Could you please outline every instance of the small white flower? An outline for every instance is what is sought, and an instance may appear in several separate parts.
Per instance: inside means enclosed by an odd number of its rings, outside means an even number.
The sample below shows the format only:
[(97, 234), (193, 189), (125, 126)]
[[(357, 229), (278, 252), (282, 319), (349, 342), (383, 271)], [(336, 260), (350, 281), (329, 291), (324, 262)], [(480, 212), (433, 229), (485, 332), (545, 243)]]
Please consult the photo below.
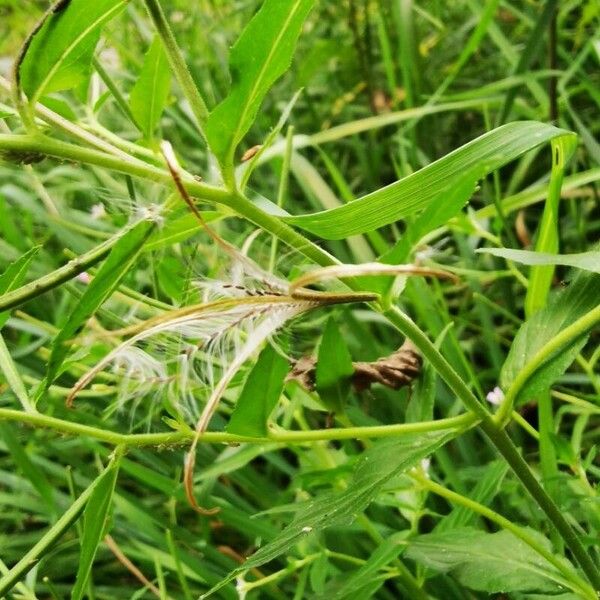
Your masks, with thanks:
[(428, 474), (431, 462), (431, 459), (429, 458), (425, 458), (421, 460), (421, 467), (425, 474)]
[(496, 386), (495, 388), (486, 395), (486, 400), (490, 403), (497, 406), (501, 404), (504, 399), (504, 394), (500, 387)]
[(86, 271), (79, 273), (76, 278), (79, 282), (86, 284), (89, 284), (91, 281), (91, 276)]
[(106, 213), (104, 205), (102, 203), (98, 203), (94, 205), (93, 205), (90, 211), (90, 214), (93, 220), (98, 220), (105, 217)]
[(309, 526), (306, 526), (301, 529), (302, 533), (308, 533), (312, 532), (313, 528)]

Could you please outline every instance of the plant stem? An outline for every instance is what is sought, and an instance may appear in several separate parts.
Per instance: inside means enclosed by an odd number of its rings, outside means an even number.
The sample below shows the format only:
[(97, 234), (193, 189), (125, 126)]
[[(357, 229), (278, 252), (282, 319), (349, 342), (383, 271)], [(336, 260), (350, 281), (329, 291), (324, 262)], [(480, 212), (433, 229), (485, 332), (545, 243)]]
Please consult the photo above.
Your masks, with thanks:
[[(279, 430), (270, 432), (266, 438), (243, 436), (222, 432), (205, 432), (198, 440), (203, 443), (227, 443), (232, 444), (247, 443), (260, 444), (271, 443), (294, 444), (313, 443), (326, 440), (363, 439), (395, 437), (417, 433), (445, 430), (456, 430), (461, 432), (475, 424), (476, 418), (467, 413), (459, 416), (430, 421), (377, 426), (351, 427), (339, 429), (321, 429), (305, 431), (295, 431)], [(0, 408), (0, 420), (11, 421), (51, 429), (63, 433), (90, 437), (114, 445), (129, 447), (158, 446), (166, 447), (170, 446), (189, 445), (196, 435), (193, 430), (183, 430), (161, 433), (135, 434), (123, 434), (38, 413), (28, 413), (19, 410)]]
[(149, 14), (161, 39), (171, 67), (185, 96), (189, 103), (201, 134), (205, 138), (204, 128), (208, 115), (208, 110), (205, 102), (201, 95), (199, 90), (194, 81), (184, 59), (159, 2), (159, 0), (144, 0)]
[(424, 488), (446, 499), (455, 504), (461, 505), (482, 516), (494, 522), (504, 529), (508, 530), (538, 553), (563, 574), (565, 579), (561, 579), (557, 582), (565, 586), (571, 581), (573, 591), (581, 592), (591, 600), (598, 598), (589, 584), (576, 575), (566, 564), (549, 551), (525, 530), (508, 519), (483, 505), (471, 499), (446, 488), (417, 473), (413, 472), (411, 476)]
[(592, 584), (600, 591), (600, 574), (575, 532), (568, 523), (561, 511), (537, 480), (532, 472), (503, 428), (497, 423), (489, 412), (477, 399), (455, 371), (424, 333), (409, 318), (396, 308), (392, 308), (384, 313), (399, 330), (412, 340), (467, 408), (480, 418), (480, 427), (509, 465), (518, 478), (549, 519), (564, 540)]
[(526, 383), (535, 372), (539, 368), (549, 359), (572, 342), (583, 335), (600, 321), (600, 304), (576, 321), (561, 331), (543, 346), (519, 372), (507, 392), (504, 400), (494, 418), (497, 423), (503, 424), (513, 407), (519, 393)]
[(111, 93), (117, 105), (130, 122), (135, 126), (138, 131), (140, 131), (139, 127), (131, 110), (124, 97), (112, 79), (96, 56), (93, 56), (92, 63), (98, 74)]
[[(13, 155), (17, 159), (22, 155), (30, 153), (91, 164), (167, 185), (172, 183), (171, 176), (166, 170), (156, 167), (137, 159), (129, 157), (127, 159), (56, 140), (40, 135), (0, 135), (0, 156), (4, 153), (9, 160)], [(230, 206), (235, 197), (225, 189), (212, 186), (199, 182), (188, 175), (183, 182), (186, 188), (194, 196), (210, 201)]]
[(0, 296), (0, 312), (14, 308), (48, 291), (53, 289), (94, 265), (104, 258), (124, 233), (120, 231), (118, 234), (84, 254), (70, 261), (62, 267), (38, 279)]
[(88, 500), (98, 484), (106, 474), (108, 470), (115, 468), (114, 458), (105, 469), (79, 496), (75, 501), (58, 520), (41, 538), (0, 580), (0, 597), (4, 597), (7, 591), (11, 590), (22, 577), (32, 568), (36, 565), (40, 557), (45, 555), (48, 551), (62, 536), (80, 516)]
[[(538, 482), (526, 462), (522, 459), (513, 443), (485, 406), (481, 404), (469, 388), (419, 327), (396, 307), (381, 311), (398, 330), (411, 339), (452, 390), (481, 422), (481, 427), (562, 536), (591, 582), (600, 590), (600, 573), (587, 554), (585, 549), (559, 509)], [(240, 194), (206, 185), (187, 177), (182, 182), (191, 195), (231, 207), (241, 216), (249, 220), (321, 266), (340, 264), (335, 258), (276, 217), (265, 212)], [(94, 164), (166, 184), (171, 184), (170, 175), (165, 171), (136, 160), (125, 161), (94, 150), (85, 149), (39, 136), (0, 135), (0, 149), (18, 152), (32, 151), (47, 155)], [(537, 366), (536, 361), (542, 362), (568, 340), (574, 339), (600, 318), (600, 306), (563, 331), (541, 350), (526, 367), (528, 374), (524, 375), (522, 371), (509, 391), (515, 398), (519, 382), (519, 389)], [(227, 434), (213, 433), (213, 441), (232, 441), (217, 437)], [(180, 433), (174, 433), (172, 440), (186, 438)], [(205, 441), (209, 441), (208, 432), (204, 434)], [(147, 434), (146, 439), (150, 436), (165, 434)], [(350, 287), (356, 284), (348, 280)]]
[(531, 470), (514, 445), (505, 430), (498, 427), (495, 423), (491, 426), (487, 423), (482, 423), (481, 427), (511, 468), (520, 481), (544, 512), (564, 540), (596, 591), (600, 591), (600, 571), (586, 551), (578, 536), (568, 523), (559, 507), (554, 502), (535, 477)]

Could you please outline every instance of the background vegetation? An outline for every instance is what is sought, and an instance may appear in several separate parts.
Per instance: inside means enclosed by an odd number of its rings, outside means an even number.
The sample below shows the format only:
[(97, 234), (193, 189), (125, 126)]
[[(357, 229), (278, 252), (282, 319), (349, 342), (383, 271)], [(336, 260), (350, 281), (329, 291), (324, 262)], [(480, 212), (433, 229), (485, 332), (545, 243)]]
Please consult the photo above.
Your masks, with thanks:
[[(89, 74), (45, 94), (36, 83), (53, 67), (52, 40), (25, 52), (21, 73), (24, 92), (45, 104), (35, 126), (28, 102), (18, 110), (9, 68), (48, 3), (0, 1), (0, 232), (0, 507), (0, 592), (14, 598), (194, 598), (223, 582), (214, 595), (221, 598), (489, 598), (595, 598), (600, 560), (598, 320), (600, 129), (600, 9), (597, 1), (317, 1), (303, 24), (290, 69), (274, 82), (240, 140), (227, 128), (231, 113), (250, 96), (246, 89), (221, 120), (206, 117), (163, 50), (146, 2), (134, 0), (104, 26)], [(106, 369), (66, 407), (72, 385), (118, 344), (108, 333), (201, 301), (205, 291), (225, 293), (242, 261), (233, 246), (285, 284), (327, 261), (325, 250), (344, 264), (406, 263), (454, 274), (455, 280), (403, 277), (392, 294), (389, 276), (345, 280), (352, 289), (382, 294), (375, 303), (325, 303), (289, 321), (237, 369), (206, 435), (199, 439), (191, 488), (201, 504), (221, 509), (209, 517), (192, 510), (182, 477), (194, 427), (211, 390), (256, 331), (248, 327), (197, 358), (184, 385), (163, 385), (139, 353), (127, 368)], [(280, 22), (264, 21), (240, 43), (231, 89), (229, 51), (262, 3), (254, 0), (161, 2), (191, 75), (210, 112), (245, 78), (257, 82), (261, 38), (268, 49), (294, 43), (293, 33), (269, 46)], [(291, 221), (307, 238), (285, 232), (276, 206), (296, 216), (336, 208), (402, 179), (504, 123), (528, 120), (557, 125), (506, 129), (430, 172), (413, 193), (421, 213), (405, 209), (406, 190), (383, 199), (374, 214), (349, 212), (328, 222)], [(351, 386), (352, 362), (372, 362), (397, 352), (408, 333), (424, 356), (419, 376), (398, 390), (387, 385)], [(178, 195), (166, 171), (159, 141), (169, 140), (186, 170), (202, 180), (183, 179), (218, 238), (206, 231)], [(147, 355), (175, 370), (186, 332), (175, 330), (143, 344)], [(305, 355), (317, 358), (316, 390), (282, 378)], [(243, 202), (225, 191), (248, 163), (254, 167)], [(240, 281), (255, 296), (273, 291), (250, 266)], [(115, 158), (112, 163), (55, 145), (65, 141)], [(327, 279), (315, 287), (337, 295), (351, 293), (343, 283)], [(266, 145), (255, 163), (240, 162), (245, 151)], [(502, 249), (543, 251), (563, 258), (506, 252)], [(140, 179), (133, 160), (148, 167)]]

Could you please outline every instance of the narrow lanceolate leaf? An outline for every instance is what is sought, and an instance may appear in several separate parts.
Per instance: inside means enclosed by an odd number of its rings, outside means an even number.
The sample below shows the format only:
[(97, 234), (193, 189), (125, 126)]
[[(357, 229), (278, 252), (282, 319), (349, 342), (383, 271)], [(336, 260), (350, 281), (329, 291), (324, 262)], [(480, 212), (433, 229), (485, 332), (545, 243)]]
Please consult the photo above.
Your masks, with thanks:
[(350, 390), (351, 383), (350, 379), (354, 372), (351, 356), (334, 319), (330, 318), (327, 322), (319, 348), (316, 369), (316, 388), (322, 402), (328, 410), (337, 413), (343, 412), (346, 399)]
[[(40, 250), (39, 245), (31, 249), (18, 259), (9, 265), (5, 271), (0, 276), (0, 298), (19, 287), (25, 278), (31, 262)], [(9, 312), (0, 312), (0, 329), (2, 328), (9, 316)]]
[(145, 220), (139, 222), (125, 233), (112, 249), (110, 254), (100, 268), (98, 272), (86, 289), (81, 299), (69, 316), (53, 342), (45, 384), (47, 388), (53, 382), (68, 352), (66, 342), (76, 334), (90, 317), (115, 290), (119, 283), (129, 270), (154, 228), (154, 222)]
[(33, 103), (46, 94), (75, 87), (86, 78), (90, 70), (91, 60), (101, 32), (102, 26), (119, 13), (130, 0), (59, 0), (49, 10), (40, 24), (32, 33), (25, 44), (16, 69), (17, 84)]
[(486, 253), (512, 261), (531, 266), (545, 266), (549, 265), (560, 266), (567, 266), (584, 270), (600, 274), (600, 251), (591, 251), (579, 253), (567, 254), (554, 254), (543, 252), (539, 252), (501, 248), (483, 248), (476, 251), (482, 253)]
[[(598, 323), (589, 317), (600, 312), (598, 308), (600, 300), (600, 275), (581, 272), (570, 281), (566, 290), (558, 292), (545, 307), (537, 312), (522, 325), (513, 342), (508, 356), (501, 372), (501, 385), (505, 392), (517, 383), (519, 387), (515, 402), (524, 402), (547, 390), (562, 373), (568, 368), (586, 342), (589, 329)], [(576, 337), (565, 340), (563, 344), (556, 346), (556, 340), (561, 332), (576, 323), (585, 323), (586, 327), (579, 331)], [(551, 353), (545, 350), (549, 344), (553, 345)]]
[(302, 26), (315, 0), (265, 0), (262, 6), (246, 27), (232, 49), (230, 56), (230, 69), (232, 82), (229, 94), (211, 113), (207, 122), (206, 133), (211, 148), (221, 165), (231, 167), (236, 148), (249, 129), (267, 92), (272, 85), (289, 67)]
[[(438, 572), (449, 572), (462, 584), (474, 590), (490, 593), (533, 592), (558, 592), (564, 589), (566, 581), (556, 567), (511, 533), (507, 531), (492, 533), (469, 528), (428, 534), (415, 537), (410, 542), (406, 555), (421, 564)], [(529, 530), (528, 534), (547, 550), (551, 550), (550, 542), (536, 531)], [(564, 559), (565, 565), (570, 564)]]
[[(561, 188), (563, 179), (565, 165), (575, 151), (577, 138), (564, 136), (552, 141), (552, 166), (551, 177), (548, 189), (548, 195), (545, 203), (543, 216), (537, 234), (535, 247), (536, 251), (554, 253), (558, 252), (558, 214)], [(528, 317), (536, 311), (543, 307), (546, 301), (554, 271), (554, 265), (532, 266), (529, 278), (529, 284), (525, 300), (525, 310)]]
[(227, 427), (227, 431), (235, 434), (262, 437), (267, 435), (267, 420), (279, 400), (283, 386), (285, 377), (289, 369), (286, 359), (273, 349), (271, 345), (267, 345), (260, 355), (255, 365), (249, 374)]
[(170, 85), (170, 76), (169, 63), (159, 38), (155, 37), (145, 57), (139, 77), (130, 94), (130, 107), (133, 115), (145, 138), (150, 141), (154, 136), (154, 132), (160, 120), (168, 97)]
[(115, 462), (102, 474), (90, 497), (84, 512), (84, 516), (80, 555), (76, 580), (71, 592), (71, 600), (77, 600), (83, 598), (93, 563), (98, 547), (106, 533), (111, 505), (118, 474), (118, 462)]
[(215, 592), (242, 572), (262, 565), (287, 552), (313, 531), (320, 532), (328, 527), (336, 527), (348, 525), (374, 500), (388, 481), (418, 463), (456, 435), (454, 432), (442, 431), (383, 440), (375, 444), (361, 456), (356, 465), (353, 476), (346, 489), (328, 492), (301, 506), (292, 520), (276, 538), (261, 548), (225, 579), (212, 589), (205, 597)]
[(426, 209), (434, 202), (443, 202), (447, 190), (469, 178), (477, 180), (492, 172), (530, 150), (542, 144), (564, 136), (574, 139), (574, 134), (547, 124), (531, 121), (525, 121), (507, 124), (483, 135), (413, 174), (350, 203), (328, 210), (306, 215), (282, 218), (287, 222), (302, 228), (326, 239), (340, 239), (374, 230)]

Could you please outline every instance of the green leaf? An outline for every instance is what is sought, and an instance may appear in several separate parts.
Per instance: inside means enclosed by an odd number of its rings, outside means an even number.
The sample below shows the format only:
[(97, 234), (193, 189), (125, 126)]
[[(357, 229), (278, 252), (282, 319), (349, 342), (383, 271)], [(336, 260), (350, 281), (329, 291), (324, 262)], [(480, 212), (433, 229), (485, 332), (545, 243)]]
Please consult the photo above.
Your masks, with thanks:
[[(548, 193), (541, 222), (537, 234), (535, 249), (539, 252), (547, 252), (554, 253), (558, 251), (559, 203), (565, 164), (571, 157), (577, 146), (577, 138), (571, 137), (561, 137), (552, 141), (552, 164), (551, 177), (548, 189)], [(554, 271), (554, 266), (536, 266), (531, 269), (525, 302), (526, 315), (530, 316), (543, 307), (546, 302)]]
[(370, 598), (384, 582), (380, 571), (399, 555), (405, 549), (408, 531), (404, 531), (393, 534), (385, 539), (377, 547), (362, 566), (350, 574), (345, 574), (343, 578), (343, 584), (337, 586), (333, 585), (329, 586), (318, 600), (341, 600), (345, 598)]
[(127, 274), (154, 228), (154, 222), (145, 220), (139, 222), (130, 229), (126, 231), (115, 245), (91, 282), (87, 287), (82, 297), (63, 325), (53, 342), (45, 383), (46, 388), (53, 382), (68, 352), (67, 342), (80, 330), (89, 318), (115, 290), (123, 277)]
[(233, 166), (234, 153), (238, 145), (253, 123), (259, 108), (270, 87), (289, 67), (302, 26), (315, 0), (265, 0), (259, 11), (252, 18), (231, 50), (230, 59), (230, 69), (232, 82), (229, 94), (210, 114), (206, 126), (206, 135), (212, 150), (222, 166), (229, 167)]
[(91, 62), (103, 25), (119, 13), (129, 0), (59, 0), (46, 14), (40, 25), (33, 31), (25, 45), (17, 67), (17, 78), (20, 86), (32, 104), (46, 94), (76, 87), (89, 74)]
[[(10, 264), (0, 277), (0, 297), (19, 287), (25, 278), (32, 260), (38, 253), (41, 247), (37, 246), (32, 248), (17, 260)], [(9, 311), (0, 312), (0, 330), (9, 317)]]
[(567, 254), (552, 254), (543, 252), (539, 252), (501, 248), (484, 248), (476, 250), (477, 252), (491, 254), (495, 256), (523, 264), (533, 266), (542, 265), (557, 265), (573, 267), (600, 274), (600, 251), (591, 251), (579, 253)]
[(445, 224), (461, 210), (469, 200), (475, 189), (477, 179), (474, 174), (472, 178), (465, 175), (461, 180), (449, 186), (441, 193), (436, 201), (429, 204), (407, 227), (405, 232), (391, 249), (380, 257), (378, 261), (388, 264), (398, 264), (406, 262), (409, 258), (411, 251), (426, 234)]
[(13, 426), (7, 423), (0, 423), (0, 436), (3, 440), (14, 461), (15, 464), (38, 492), (48, 508), (48, 512), (53, 516), (56, 512), (56, 505), (54, 497), (54, 490), (44, 473), (30, 458), (27, 451), (22, 445), (17, 436)]
[(25, 553), (15, 565), (0, 578), (0, 597), (4, 597), (25, 575), (29, 571), (38, 563), (41, 558), (48, 554), (54, 545), (77, 520), (97, 486), (103, 482), (107, 471), (104, 471), (83, 491), (75, 501), (29, 551)]
[(286, 217), (281, 219), (326, 239), (342, 239), (352, 235), (368, 232), (425, 209), (436, 201), (443, 201), (443, 195), (455, 185), (459, 185), (467, 178), (479, 179), (492, 172), (530, 150), (553, 139), (564, 136), (575, 137), (571, 132), (533, 121), (525, 121), (507, 124), (483, 135), (409, 176), (350, 203), (328, 210), (300, 216)]
[(4, 340), (2, 334), (0, 334), (0, 370), (4, 375), (8, 384), (26, 412), (35, 412), (35, 408), (30, 399), (23, 381), (21, 378)]
[(111, 505), (119, 469), (117, 461), (103, 472), (95, 487), (85, 508), (78, 569), (75, 583), (71, 591), (71, 600), (82, 600), (98, 547), (106, 533)]
[[(489, 506), (500, 490), (508, 469), (508, 465), (501, 461), (494, 461), (487, 464), (472, 490), (469, 494), (469, 498), (487, 506)], [(472, 525), (477, 518), (477, 514), (465, 506), (457, 504), (449, 514), (439, 521), (435, 528), (435, 533), (458, 529)]]
[(154, 136), (154, 132), (159, 122), (168, 98), (170, 87), (170, 73), (168, 60), (159, 37), (156, 35), (145, 57), (143, 65), (139, 76), (131, 92), (129, 101), (131, 110), (139, 127), (147, 140), (151, 140)]
[[(200, 224), (196, 216), (188, 211), (183, 216), (176, 218), (171, 218), (167, 215), (164, 222), (161, 227), (154, 232), (144, 247), (144, 252), (155, 251), (181, 242), (189, 238), (203, 230), (203, 225)], [(205, 223), (209, 223), (218, 219), (223, 218), (223, 213), (216, 211), (202, 211), (202, 216)]]
[[(581, 271), (568, 285), (566, 290), (558, 292), (545, 307), (536, 313), (525, 322), (518, 331), (502, 369), (500, 379), (501, 387), (507, 391), (523, 369), (563, 330), (585, 316), (598, 306), (600, 295), (600, 276)], [(516, 402), (523, 402), (547, 390), (552, 384), (570, 365), (586, 342), (587, 331), (575, 339), (568, 341), (564, 347), (556, 348), (526, 380), (517, 395)]]
[(285, 377), (289, 369), (288, 362), (268, 344), (260, 354), (255, 365), (249, 374), (226, 429), (230, 433), (259, 437), (266, 437), (268, 433), (267, 426), (267, 420), (279, 400), (283, 387)]
[(345, 403), (349, 392), (351, 383), (350, 378), (354, 372), (351, 356), (337, 325), (333, 317), (330, 317), (326, 324), (319, 348), (316, 369), (316, 388), (322, 402), (328, 410), (337, 413), (343, 412)]
[(350, 524), (377, 496), (388, 481), (410, 468), (455, 436), (454, 432), (440, 431), (387, 439), (375, 443), (358, 460), (351, 480), (345, 489), (330, 491), (299, 507), (292, 521), (271, 541), (246, 560), (243, 565), (229, 574), (227, 578), (215, 586), (205, 597), (215, 592), (244, 571), (260, 566), (287, 552), (313, 531), (320, 532), (329, 527), (338, 527)]
[[(474, 590), (491, 593), (528, 592), (557, 592), (564, 589), (563, 578), (558, 570), (543, 557), (510, 532), (506, 531), (491, 533), (469, 528), (465, 528), (439, 533), (424, 534), (411, 539), (406, 556), (429, 568), (438, 572), (451, 573), (461, 584)], [(551, 550), (551, 543), (536, 531), (528, 530), (528, 534), (547, 550)]]

